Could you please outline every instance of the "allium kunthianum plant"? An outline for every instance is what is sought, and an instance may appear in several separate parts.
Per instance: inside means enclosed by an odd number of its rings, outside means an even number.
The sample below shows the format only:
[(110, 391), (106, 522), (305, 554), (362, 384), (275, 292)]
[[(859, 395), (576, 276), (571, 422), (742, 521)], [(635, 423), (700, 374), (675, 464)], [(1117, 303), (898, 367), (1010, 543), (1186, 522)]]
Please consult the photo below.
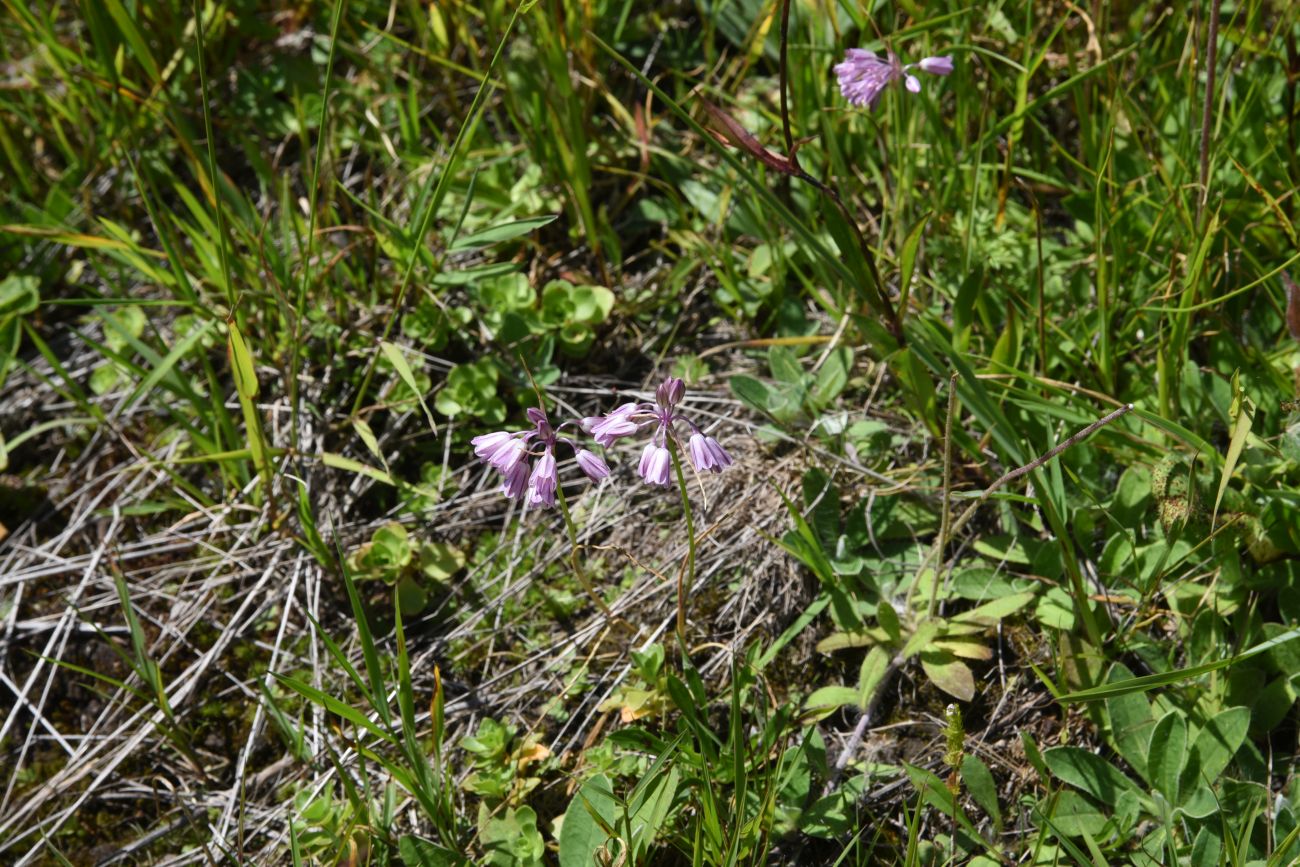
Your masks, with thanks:
[(582, 472), (594, 482), (610, 477), (610, 468), (601, 456), (558, 431), (572, 427), (587, 435), (599, 446), (607, 449), (622, 439), (648, 433), (636, 472), (646, 484), (667, 487), (675, 480), (681, 493), (688, 534), (688, 556), (679, 573), (677, 633), (685, 641), (686, 601), (693, 583), (696, 542), (692, 514), (681, 456), (685, 454), (696, 473), (719, 473), (734, 462), (723, 446), (680, 409), (687, 391), (682, 379), (668, 376), (656, 389), (654, 402), (629, 401), (606, 413), (552, 426), (543, 408), (529, 408), (526, 414), (535, 427), (531, 430), (491, 432), (472, 439), (475, 455), (502, 475), (501, 492), (508, 498), (522, 500), (528, 508), (560, 506), (569, 534), (576, 574), (603, 612), (610, 613), (581, 569), (574, 525), (559, 481), (555, 450), (561, 444), (571, 451)]
[[(722, 144), (747, 153), (769, 169), (811, 185), (830, 200), (839, 214), (826, 213), (826, 225), (838, 248), (837, 254), (805, 237), (810, 249), (832, 260), (829, 270), (853, 289), (867, 309), (832, 310), (837, 315), (846, 312), (861, 314), (871, 312), (882, 318), (889, 333), (887, 337), (868, 327), (867, 334), (888, 350), (902, 349), (908, 342), (902, 326), (914, 253), (900, 258), (900, 291), (897, 299), (891, 297), (877, 265), (876, 256), (859, 227), (859, 218), (851, 210), (836, 178), (805, 170), (798, 159), (799, 147), (814, 139), (796, 139), (792, 128), (789, 89), (788, 49), (790, 1), (782, 0), (779, 96), (782, 132), (786, 151), (784, 155), (769, 149), (743, 125), (716, 105), (700, 99), (708, 118), (708, 131)], [(844, 60), (832, 68), (843, 98), (854, 107), (872, 110), (886, 90), (900, 81), (909, 93), (921, 93), (922, 84), (917, 72), (935, 76), (949, 76), (956, 68), (952, 55), (934, 55), (906, 64), (888, 47), (883, 58), (870, 49), (847, 48)]]

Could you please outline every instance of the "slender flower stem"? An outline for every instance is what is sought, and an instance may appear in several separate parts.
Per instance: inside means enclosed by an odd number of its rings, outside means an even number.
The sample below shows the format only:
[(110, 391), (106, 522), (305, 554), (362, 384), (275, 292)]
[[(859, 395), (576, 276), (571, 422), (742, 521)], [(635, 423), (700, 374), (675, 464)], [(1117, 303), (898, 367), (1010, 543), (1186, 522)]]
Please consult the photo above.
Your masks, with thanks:
[(607, 618), (614, 619), (615, 615), (604, 601), (596, 592), (593, 585), (587, 576), (579, 558), (579, 545), (577, 537), (576, 527), (572, 518), (562, 486), (557, 486), (556, 491), (558, 504), (563, 518), (571, 548), (570, 555), (570, 560), (575, 576), (596, 605)]
[(797, 158), (793, 140), (789, 116), (787, 91), (788, 87), (788, 38), (790, 11), (790, 0), (783, 0), (780, 36), (779, 71), (779, 77), (780, 107), (783, 131), (787, 155), (793, 165), (798, 168)]
[(1210, 0), (1210, 17), (1206, 43), (1206, 81), (1203, 108), (1199, 155), (1199, 187), (1196, 211), (1197, 230), (1202, 229), (1201, 221), (1208, 198), (1209, 166), (1210, 143), (1216, 81), (1217, 45), (1220, 15), (1220, 0)]
[(686, 608), (687, 598), (693, 585), (695, 576), (696, 540), (693, 518), (687, 483), (682, 467), (677, 447), (669, 445), (669, 449), (682, 499), (687, 530), (688, 552), (686, 562), (678, 572), (677, 603), (677, 633), (685, 654), (686, 642)]

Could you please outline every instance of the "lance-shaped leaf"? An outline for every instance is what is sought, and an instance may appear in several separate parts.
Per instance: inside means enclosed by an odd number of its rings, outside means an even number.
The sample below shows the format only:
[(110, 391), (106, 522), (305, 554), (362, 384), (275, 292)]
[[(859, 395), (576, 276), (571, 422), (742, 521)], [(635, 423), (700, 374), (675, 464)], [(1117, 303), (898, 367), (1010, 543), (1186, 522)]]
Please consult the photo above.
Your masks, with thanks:
[(708, 129), (719, 141), (746, 152), (774, 170), (787, 175), (795, 176), (801, 173), (790, 158), (773, 153), (761, 144), (758, 139), (733, 118), (720, 108), (705, 100), (700, 100), (710, 118)]

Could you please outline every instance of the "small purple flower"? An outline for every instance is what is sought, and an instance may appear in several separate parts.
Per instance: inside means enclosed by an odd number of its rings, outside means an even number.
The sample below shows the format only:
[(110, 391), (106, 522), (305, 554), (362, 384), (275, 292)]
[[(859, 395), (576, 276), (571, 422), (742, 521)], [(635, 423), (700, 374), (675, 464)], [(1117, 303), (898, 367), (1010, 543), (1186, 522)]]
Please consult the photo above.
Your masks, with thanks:
[(490, 457), (498, 447), (512, 440), (515, 435), (505, 431), (499, 431), (474, 437), (471, 441), (474, 446), (475, 455), (481, 459), (488, 461)]
[(558, 476), (556, 462), (550, 447), (547, 447), (535, 464), (528, 485), (528, 501), (530, 505), (541, 505), (547, 507), (553, 506), (555, 502), (555, 493), (558, 482)]
[[(646, 483), (654, 485), (670, 485), (672, 470), (672, 447), (680, 453), (688, 453), (695, 470), (718, 472), (732, 463), (732, 459), (714, 438), (705, 435), (694, 422), (679, 411), (678, 407), (685, 395), (685, 384), (680, 378), (668, 377), (655, 390), (655, 403), (626, 403), (603, 417), (586, 419), (582, 426), (603, 445), (609, 446), (617, 439), (637, 433), (646, 428), (653, 428), (650, 441), (644, 446), (638, 466), (638, 474)], [(687, 426), (691, 432), (688, 445), (684, 445), (676, 427), (679, 422)]]
[(520, 497), (526, 491), (530, 478), (530, 473), (528, 463), (522, 461), (515, 464), (504, 476), (504, 480), (501, 490), (506, 497), (512, 499)]
[(714, 473), (719, 473), (726, 467), (731, 465), (732, 459), (714, 438), (697, 432), (690, 437), (689, 444), (689, 451), (692, 463), (697, 471), (710, 471)]
[(872, 109), (885, 89), (896, 81), (903, 80), (908, 91), (916, 93), (921, 90), (920, 80), (909, 72), (913, 67), (932, 75), (949, 75), (953, 69), (952, 56), (937, 56), (927, 57), (916, 63), (904, 65), (892, 51), (888, 51), (884, 59), (868, 49), (849, 48), (844, 61), (834, 67), (842, 95), (852, 105)]
[(643, 458), (643, 466), (641, 474), (646, 483), (653, 485), (668, 486), (671, 481), (672, 459), (670, 452), (665, 446), (649, 444)]
[(645, 445), (638, 466), (638, 475), (645, 478), (647, 474), (650, 461), (655, 452), (656, 448), (655, 443), (651, 442)]
[(623, 404), (604, 416), (583, 418), (582, 428), (595, 439), (598, 444), (608, 447), (618, 438), (637, 432), (638, 427), (635, 422), (630, 421), (629, 416), (638, 409), (639, 404), (635, 402)]
[(674, 377), (669, 377), (656, 388), (656, 402), (662, 407), (673, 407), (681, 401), (685, 392), (685, 385), (682, 379)]
[(901, 65), (896, 56), (890, 53), (887, 59), (881, 59), (873, 52), (865, 49), (849, 48), (844, 61), (834, 67), (842, 95), (850, 104), (871, 109), (887, 86), (902, 76)]
[[(558, 428), (552, 428), (545, 412), (538, 408), (531, 408), (525, 413), (535, 429), (528, 431), (499, 431), (473, 437), (474, 454), (503, 475), (501, 491), (508, 498), (514, 499), (526, 496), (525, 501), (528, 506), (552, 507), (555, 503), (559, 481), (555, 449), (561, 443), (573, 451), (580, 469), (590, 478), (597, 481), (609, 475), (609, 468), (599, 456), (558, 433)], [(579, 423), (567, 422), (559, 428)]]
[(921, 70), (927, 73), (936, 75), (945, 76), (953, 72), (954, 66), (952, 56), (934, 56), (924, 58), (916, 64)]
[(593, 481), (599, 481), (610, 475), (610, 468), (600, 456), (586, 449), (579, 449), (575, 455), (579, 468)]
[(508, 473), (527, 453), (526, 440), (534, 434), (528, 433), (512, 433), (500, 431), (473, 438), (472, 442), (475, 446), (475, 455), (502, 473)]

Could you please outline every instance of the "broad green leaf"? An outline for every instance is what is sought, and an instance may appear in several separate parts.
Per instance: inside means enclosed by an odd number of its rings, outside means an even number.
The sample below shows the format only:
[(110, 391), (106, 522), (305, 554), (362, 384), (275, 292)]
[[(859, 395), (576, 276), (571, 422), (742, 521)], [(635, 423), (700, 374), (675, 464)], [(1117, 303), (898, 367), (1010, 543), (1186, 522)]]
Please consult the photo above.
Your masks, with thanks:
[(791, 385), (802, 385), (805, 381), (807, 376), (797, 356), (790, 350), (783, 346), (770, 346), (768, 352), (768, 361), (773, 376), (776, 380)]
[(908, 638), (901, 651), (903, 658), (909, 658), (929, 647), (933, 639), (942, 633), (945, 625), (943, 621), (935, 619), (927, 619), (918, 624), (916, 628)]
[(572, 314), (574, 320), (580, 323), (599, 323), (607, 319), (613, 308), (616, 296), (608, 287), (593, 285), (579, 285), (572, 287), (570, 294), (573, 307)]
[(799, 818), (799, 827), (802, 832), (816, 838), (829, 839), (848, 833), (855, 829), (859, 820), (859, 800), (863, 795), (869, 778), (865, 773), (849, 779), (838, 789), (815, 801)]
[(1268, 732), (1280, 724), (1290, 712), (1296, 701), (1297, 694), (1292, 682), (1292, 676), (1287, 674), (1275, 676), (1261, 691), (1251, 710), (1251, 731), (1263, 733)]
[(486, 804), (480, 803), (479, 840), (483, 847), (486, 857), (486, 864), (492, 867), (541, 867), (545, 851), (545, 842), (538, 829), (536, 813), (531, 807), (507, 808), (504, 812), (494, 814), (486, 810)]
[(805, 472), (802, 482), (804, 502), (809, 508), (807, 518), (823, 550), (828, 556), (833, 555), (840, 529), (839, 492), (825, 472), (816, 468), (812, 468)]
[[(35, 311), (39, 305), (39, 280), (34, 275), (10, 274), (0, 281), (0, 320), (13, 316), (27, 315)], [(0, 226), (0, 234), (4, 233), (4, 228)]]
[(1216, 865), (1221, 864), (1222, 842), (1220, 836), (1214, 833), (1207, 827), (1202, 827), (1197, 833), (1192, 846), (1190, 863), (1197, 865)]
[(963, 701), (972, 701), (975, 692), (973, 675), (969, 667), (947, 651), (931, 649), (920, 652), (921, 665), (927, 676), (934, 684), (945, 692)]
[(1047, 766), (1056, 777), (1106, 804), (1114, 804), (1122, 793), (1136, 790), (1134, 783), (1118, 769), (1096, 754), (1078, 747), (1062, 746), (1046, 750), (1042, 755)]
[(987, 766), (977, 755), (967, 753), (963, 758), (961, 766), (961, 777), (967, 791), (980, 807), (993, 822), (996, 830), (1002, 827), (1002, 818), (998, 801), (997, 784)]
[(1205, 819), (1220, 811), (1220, 802), (1213, 791), (1209, 786), (1202, 784), (1190, 790), (1190, 794), (1185, 794), (1183, 803), (1178, 806), (1178, 812), (1190, 818), (1197, 819)]
[(901, 643), (902, 637), (901, 624), (897, 613), (890, 601), (882, 599), (877, 606), (877, 620), (881, 628), (883, 628), (892, 642), (896, 644)]
[(1098, 808), (1089, 802), (1081, 795), (1074, 791), (1064, 790), (1056, 797), (1053, 808), (1048, 815), (1052, 822), (1061, 833), (1071, 837), (1079, 837), (1086, 834), (1095, 836), (1103, 832), (1109, 820)]
[(1019, 735), (1027, 759), (1041, 778), (1047, 778), (1049, 771), (1046, 762), (1033, 737), (1028, 731), (1022, 730)]
[[(1150, 730), (1154, 724), (1150, 704), (1143, 695), (1135, 693), (1109, 698), (1106, 702), (1106, 709), (1110, 724), (1110, 732), (1114, 747), (1121, 757), (1149, 782), (1147, 767), (1148, 756), (1147, 749), (1150, 739)], [(1112, 668), (1108, 679), (1111, 684), (1133, 679), (1132, 673), (1120, 663)]]
[(992, 659), (992, 649), (978, 639), (968, 636), (958, 638), (954, 637), (936, 638), (931, 644), (932, 648), (945, 651), (959, 658), (972, 659), (984, 661)]
[(425, 576), (434, 581), (446, 581), (464, 565), (467, 556), (461, 549), (445, 542), (425, 543), (420, 549), (419, 556), (420, 569)]
[(607, 777), (598, 774), (584, 783), (574, 795), (565, 812), (559, 838), (559, 867), (587, 867), (595, 862), (595, 852), (610, 838), (602, 826), (614, 827), (617, 816), (617, 808), (612, 792), (611, 782)]
[(843, 390), (848, 381), (853, 361), (853, 351), (846, 347), (836, 347), (827, 357), (826, 361), (818, 371), (810, 393), (810, 399), (816, 408), (820, 409), (830, 404)]
[(1223, 710), (1213, 717), (1197, 735), (1193, 742), (1182, 783), (1184, 789), (1190, 791), (1201, 785), (1214, 785), (1244, 741), (1249, 727), (1250, 713), (1248, 708), (1239, 706)]
[(1154, 788), (1162, 794), (1170, 804), (1179, 804), (1179, 778), (1183, 770), (1186, 757), (1187, 723), (1180, 710), (1171, 710), (1162, 717), (1151, 730), (1151, 737), (1148, 749), (1148, 775)]
[(394, 589), (397, 596), (397, 600), (401, 611), (411, 615), (417, 615), (424, 611), (429, 602), (429, 592), (413, 578), (409, 576), (403, 576), (397, 583)]
[(753, 410), (764, 414), (769, 413), (770, 391), (764, 383), (751, 377), (740, 375), (735, 375), (729, 378), (729, 384), (732, 391), (739, 399)]

